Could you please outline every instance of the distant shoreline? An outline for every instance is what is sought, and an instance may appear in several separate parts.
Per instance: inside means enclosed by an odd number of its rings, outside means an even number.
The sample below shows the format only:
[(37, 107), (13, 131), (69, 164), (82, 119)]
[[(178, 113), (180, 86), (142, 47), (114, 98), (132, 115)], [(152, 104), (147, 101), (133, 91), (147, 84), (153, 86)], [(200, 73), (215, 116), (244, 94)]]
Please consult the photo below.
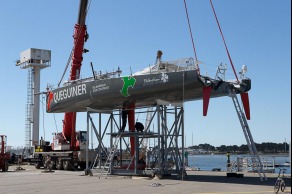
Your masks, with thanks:
[[(284, 154), (286, 153), (259, 153), (260, 156), (278, 157), (289, 157), (289, 153)], [(189, 153), (190, 157), (192, 155), (226, 155), (226, 153)], [(230, 153), (231, 156), (242, 155), (251, 155), (248, 153)]]

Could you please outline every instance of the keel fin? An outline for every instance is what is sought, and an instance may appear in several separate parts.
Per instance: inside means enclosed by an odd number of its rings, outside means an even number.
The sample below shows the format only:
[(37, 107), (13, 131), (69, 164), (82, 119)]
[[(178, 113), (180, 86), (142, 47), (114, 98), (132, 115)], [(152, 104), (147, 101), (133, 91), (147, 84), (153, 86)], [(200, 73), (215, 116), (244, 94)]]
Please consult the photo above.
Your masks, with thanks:
[(209, 103), (210, 98), (211, 94), (212, 87), (210, 86), (206, 87), (203, 87), (203, 116), (207, 116), (208, 109)]
[(249, 97), (247, 92), (245, 93), (240, 93), (242, 102), (243, 104), (243, 106), (247, 120), (250, 120), (250, 112)]

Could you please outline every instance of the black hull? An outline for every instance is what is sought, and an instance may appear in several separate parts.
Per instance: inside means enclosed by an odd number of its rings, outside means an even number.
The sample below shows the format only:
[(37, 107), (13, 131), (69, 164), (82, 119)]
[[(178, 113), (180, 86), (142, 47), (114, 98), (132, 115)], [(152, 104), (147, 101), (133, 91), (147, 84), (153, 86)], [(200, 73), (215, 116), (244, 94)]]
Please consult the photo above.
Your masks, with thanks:
[[(185, 71), (164, 73), (122, 77), (105, 79), (86, 81), (79, 80), (74, 84), (72, 83), (68, 86), (52, 90), (47, 99), (47, 112), (57, 113), (64, 112), (81, 112), (86, 111), (86, 107), (101, 110), (121, 109), (125, 105), (135, 103), (135, 107), (142, 107), (154, 105), (157, 103), (157, 99), (166, 101), (173, 103), (198, 100), (202, 99), (203, 91), (203, 84), (198, 79), (198, 75), (196, 70), (189, 71)], [(230, 83), (224, 81), (215, 91), (213, 87), (211, 94), (211, 98), (224, 96), (228, 95)]]

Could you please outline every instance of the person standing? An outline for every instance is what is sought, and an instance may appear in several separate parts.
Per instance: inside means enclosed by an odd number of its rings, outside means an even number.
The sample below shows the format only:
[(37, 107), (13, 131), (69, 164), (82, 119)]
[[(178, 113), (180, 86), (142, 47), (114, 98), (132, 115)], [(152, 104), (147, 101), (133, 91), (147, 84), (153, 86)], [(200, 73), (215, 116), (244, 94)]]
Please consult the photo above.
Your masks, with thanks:
[(188, 161), (188, 155), (189, 155), (188, 151), (185, 151), (184, 155), (185, 159), (185, 166), (189, 167), (187, 166), (189, 166)]
[(120, 132), (124, 132), (126, 127), (128, 114), (128, 110), (126, 110), (126, 107), (123, 107), (122, 110), (122, 126), (120, 130)]
[(227, 168), (228, 170), (226, 171), (230, 171), (231, 169), (230, 155), (230, 152), (227, 152), (226, 157), (227, 155)]

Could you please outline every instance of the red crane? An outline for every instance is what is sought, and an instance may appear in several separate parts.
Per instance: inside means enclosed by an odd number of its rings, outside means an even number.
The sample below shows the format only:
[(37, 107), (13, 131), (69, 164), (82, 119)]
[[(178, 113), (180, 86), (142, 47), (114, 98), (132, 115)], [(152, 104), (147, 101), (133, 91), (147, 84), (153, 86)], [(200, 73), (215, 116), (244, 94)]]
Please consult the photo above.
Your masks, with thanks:
[[(75, 29), (73, 39), (74, 37), (74, 46), (72, 52), (72, 59), (70, 75), (70, 80), (74, 80), (79, 79), (83, 58), (83, 53), (88, 51), (84, 49), (84, 44), (87, 40), (88, 39), (87, 28), (85, 24), (86, 17), (87, 11), (88, 0), (80, 0), (78, 19), (77, 23), (75, 25)], [(62, 133), (65, 140), (70, 141), (70, 146), (71, 150), (78, 150), (78, 144), (76, 147), (76, 112), (67, 112), (64, 117), (63, 124), (63, 128)]]
[[(46, 141), (44, 141), (41, 137), (40, 144), (36, 146), (33, 155), (32, 161), (37, 169), (41, 167), (62, 170), (68, 170), (75, 169), (79, 168), (83, 170), (86, 168), (86, 160), (85, 156), (87, 137), (87, 131), (76, 131), (76, 112), (66, 112), (64, 116), (63, 125), (63, 129), (61, 133), (55, 133), (53, 139), (53, 143)], [(74, 45), (70, 57), (71, 66), (70, 73), (69, 82), (80, 79), (80, 74), (83, 58), (83, 53), (89, 52), (84, 48), (84, 44), (88, 38), (87, 28), (85, 23), (87, 12), (89, 5), (88, 0), (80, 0), (78, 19), (75, 25), (74, 36), (73, 34), (74, 41)], [(50, 104), (52, 101), (54, 95), (52, 91), (48, 91), (47, 96), (47, 111), (50, 111)], [(95, 155), (94, 150), (90, 150), (88, 154), (91, 161)], [(66, 71), (65, 71), (59, 84), (60, 84)], [(66, 68), (67, 69), (69, 62)]]

